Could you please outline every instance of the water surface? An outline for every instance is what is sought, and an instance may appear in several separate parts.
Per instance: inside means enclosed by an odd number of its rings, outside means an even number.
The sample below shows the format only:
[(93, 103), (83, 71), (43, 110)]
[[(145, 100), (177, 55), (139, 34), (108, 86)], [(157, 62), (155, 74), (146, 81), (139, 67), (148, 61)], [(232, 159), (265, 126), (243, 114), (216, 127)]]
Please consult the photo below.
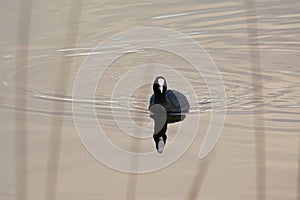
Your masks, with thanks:
[[(41, 1), (33, 3), (31, 15), (27, 65), (16, 66), (16, 51), (22, 50), (23, 46), (18, 46), (17, 35), (19, 4), (15, 1), (4, 2), (1, 8), (1, 54), (0, 115), (2, 127), (0, 144), (2, 163), (0, 167), (0, 199), (16, 199), (16, 136), (16, 115), (27, 114), (27, 199), (42, 199), (45, 195), (47, 176), (49, 165), (49, 141), (56, 138), (50, 127), (56, 120), (63, 121), (58, 163), (58, 171), (56, 183), (56, 199), (186, 199), (196, 193), (197, 199), (256, 199), (258, 192), (256, 174), (259, 169), (258, 165), (263, 162), (265, 186), (261, 188), (267, 199), (297, 199), (300, 181), (298, 177), (299, 171), (300, 95), (299, 36), (300, 4), (298, 0), (282, 1), (272, 1), (264, 0), (255, 2), (256, 14), (249, 11), (243, 1), (220, 1), (216, 0), (207, 2), (189, 1), (179, 2), (157, 1), (153, 2), (117, 1), (87, 1), (78, 6), (64, 2)], [(135, 139), (123, 133), (117, 126), (113, 117), (111, 107), (123, 112), (128, 110), (133, 121), (140, 126), (147, 126), (151, 121), (147, 109), (153, 81), (158, 72), (149, 71), (142, 77), (133, 75), (132, 80), (148, 79), (150, 83), (139, 87), (129, 95), (120, 96), (112, 101), (111, 94), (119, 79), (135, 66), (150, 63), (158, 63), (171, 66), (186, 78), (195, 92), (196, 96), (186, 92), (185, 87), (177, 76), (166, 74), (170, 88), (185, 92), (191, 103), (191, 115), (200, 115), (200, 121), (195, 140), (191, 146), (177, 162), (162, 170), (147, 174), (131, 175), (113, 170), (101, 164), (88, 153), (80, 141), (73, 122), (72, 103), (77, 102), (72, 96), (73, 84), (80, 65), (98, 43), (117, 33), (142, 26), (168, 28), (184, 33), (203, 46), (219, 68), (225, 87), (226, 99), (211, 96), (203, 79), (187, 61), (169, 52), (147, 49), (128, 52), (113, 62), (103, 75), (95, 92), (95, 98), (80, 102), (84, 107), (95, 106), (99, 122), (112, 142), (124, 149), (139, 152), (147, 152), (155, 150), (152, 139)], [(198, 151), (208, 127), (213, 107), (212, 97), (219, 102), (226, 101), (226, 117), (222, 135), (211, 157), (201, 161), (198, 158)], [(266, 156), (263, 161), (256, 159), (259, 139), (258, 134), (264, 135), (262, 154)], [(251, 52), (259, 54), (261, 73), (251, 70), (253, 58)], [(79, 22), (74, 25), (78, 30), (66, 30), (73, 16), (77, 16), (80, 11)], [(255, 92), (256, 86), (253, 77), (261, 76), (261, 96), (257, 96)], [(179, 124), (169, 126), (168, 133), (171, 141), (176, 135)], [(27, 95), (27, 105), (15, 104), (17, 98), (21, 95)], [(249, 38), (249, 27), (257, 27), (257, 38)], [(27, 84), (20, 78), (26, 71), (28, 76)], [(82, 117), (88, 119), (92, 117), (89, 113), (82, 112)], [(76, 42), (72, 44), (65, 36), (76, 38)], [(204, 179), (195, 180), (202, 172)], [(61, 87), (58, 77), (62, 77)], [(181, 123), (189, 123), (188, 118)], [(63, 105), (65, 109), (56, 109)], [(215, 109), (224, 109), (216, 105)], [(208, 167), (201, 168), (206, 163)]]

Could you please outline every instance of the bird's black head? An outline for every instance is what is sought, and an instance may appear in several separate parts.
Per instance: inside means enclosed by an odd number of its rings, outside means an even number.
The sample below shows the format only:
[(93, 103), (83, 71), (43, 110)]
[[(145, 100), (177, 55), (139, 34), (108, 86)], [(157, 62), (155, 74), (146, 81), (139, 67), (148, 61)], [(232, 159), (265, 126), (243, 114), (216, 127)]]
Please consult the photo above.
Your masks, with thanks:
[(165, 94), (167, 90), (167, 83), (165, 78), (161, 76), (160, 76), (156, 77), (156, 78), (153, 84), (153, 90), (154, 94)]

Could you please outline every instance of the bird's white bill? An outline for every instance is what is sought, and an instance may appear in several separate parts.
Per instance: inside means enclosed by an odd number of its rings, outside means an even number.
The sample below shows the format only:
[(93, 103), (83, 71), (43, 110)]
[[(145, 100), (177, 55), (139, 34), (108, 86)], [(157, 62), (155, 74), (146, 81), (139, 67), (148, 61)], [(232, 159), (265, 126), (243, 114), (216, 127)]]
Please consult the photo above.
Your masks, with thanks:
[(159, 88), (161, 92), (162, 94), (163, 92), (163, 86), (159, 86)]
[(164, 147), (165, 145), (162, 137), (158, 138), (160, 139), (158, 143), (158, 150), (157, 148), (158, 153), (162, 153), (164, 149)]

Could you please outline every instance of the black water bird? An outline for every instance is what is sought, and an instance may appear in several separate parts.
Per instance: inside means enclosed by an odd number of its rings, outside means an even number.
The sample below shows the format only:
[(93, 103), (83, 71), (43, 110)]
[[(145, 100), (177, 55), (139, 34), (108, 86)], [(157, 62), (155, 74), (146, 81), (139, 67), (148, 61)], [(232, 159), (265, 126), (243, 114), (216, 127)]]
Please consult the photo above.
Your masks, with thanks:
[(166, 132), (167, 130), (167, 123), (174, 123), (185, 119), (185, 115), (189, 110), (190, 106), (188, 101), (186, 97), (181, 93), (175, 90), (167, 90), (167, 83), (165, 78), (159, 75), (155, 80), (153, 84), (153, 90), (154, 94), (151, 96), (149, 104), (150, 116), (154, 121), (154, 131), (153, 138), (155, 142), (157, 151), (162, 154), (167, 138)]

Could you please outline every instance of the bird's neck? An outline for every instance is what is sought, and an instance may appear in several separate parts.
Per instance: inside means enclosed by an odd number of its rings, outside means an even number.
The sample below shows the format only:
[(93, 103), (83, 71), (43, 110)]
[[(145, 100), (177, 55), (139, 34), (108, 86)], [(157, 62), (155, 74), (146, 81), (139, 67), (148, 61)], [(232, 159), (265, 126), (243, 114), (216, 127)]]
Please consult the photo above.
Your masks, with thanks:
[(167, 99), (165, 93), (162, 94), (160, 93), (156, 94), (155, 95), (155, 103), (158, 103), (167, 102)]

